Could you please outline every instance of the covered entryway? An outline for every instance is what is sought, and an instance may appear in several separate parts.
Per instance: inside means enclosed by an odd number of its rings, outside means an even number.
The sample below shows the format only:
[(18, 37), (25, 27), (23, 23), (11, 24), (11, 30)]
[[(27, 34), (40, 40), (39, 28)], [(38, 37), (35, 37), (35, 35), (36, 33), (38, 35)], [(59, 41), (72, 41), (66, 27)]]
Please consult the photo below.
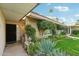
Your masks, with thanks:
[[(1, 26), (2, 30), (0, 31), (2, 31), (0, 37), (1, 37), (0, 44), (0, 49), (1, 47), (0, 51), (0, 55), (3, 55), (1, 54), (6, 55), (12, 55), (13, 56), (18, 55), (16, 56), (21, 55), (27, 55), (24, 53), (27, 53), (23, 50), (25, 49), (23, 48), (21, 43), (18, 43), (19, 39), (20, 41), (21, 35), (18, 33), (23, 31), (21, 30), (22, 28), (23, 29), (23, 25), (21, 29), (18, 25), (18, 29), (19, 27), (20, 29), (19, 31), (17, 28), (16, 28), (19, 22), (19, 20), (20, 22), (22, 18), (23, 20), (23, 17), (27, 15), (33, 8), (36, 8), (34, 7), (38, 4), (36, 3), (10, 3), (12, 4), (6, 3), (2, 3), (1, 2), (0, 7), (2, 14), (0, 16), (1, 17), (3, 18), (0, 18), (2, 22), (1, 23), (2, 25)], [(4, 44), (6, 43), (13, 43), (11, 44)], [(5, 29), (5, 24), (7, 24), (6, 27)], [(5, 22), (2, 21), (3, 19), (4, 21)]]

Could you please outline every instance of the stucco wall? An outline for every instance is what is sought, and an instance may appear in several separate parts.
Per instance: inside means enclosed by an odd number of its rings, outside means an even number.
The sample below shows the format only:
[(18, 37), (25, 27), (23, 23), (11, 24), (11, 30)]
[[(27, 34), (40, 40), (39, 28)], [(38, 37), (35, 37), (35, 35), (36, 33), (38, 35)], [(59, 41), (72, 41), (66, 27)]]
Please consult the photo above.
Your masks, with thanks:
[(18, 25), (17, 26), (17, 41), (20, 41), (22, 34), (22, 32)]
[(3, 15), (0, 9), (0, 55), (2, 55), (5, 47), (5, 20)]

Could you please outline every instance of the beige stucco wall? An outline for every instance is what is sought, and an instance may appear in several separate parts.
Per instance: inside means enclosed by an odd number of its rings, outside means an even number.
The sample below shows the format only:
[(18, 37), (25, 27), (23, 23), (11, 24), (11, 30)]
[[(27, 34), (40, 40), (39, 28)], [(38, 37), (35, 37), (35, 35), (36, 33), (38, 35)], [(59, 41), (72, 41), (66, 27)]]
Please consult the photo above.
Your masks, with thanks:
[(21, 39), (21, 37), (23, 32), (22, 32), (20, 27), (17, 25), (17, 41), (20, 41)]
[(5, 47), (5, 20), (3, 15), (0, 9), (0, 55), (2, 55)]
[(36, 29), (36, 37), (39, 38), (40, 37), (37, 25), (37, 21), (34, 19), (28, 17), (27, 19), (26, 17), (26, 25), (29, 24), (34, 28)]
[(17, 24), (17, 21), (10, 20), (6, 20), (6, 24)]

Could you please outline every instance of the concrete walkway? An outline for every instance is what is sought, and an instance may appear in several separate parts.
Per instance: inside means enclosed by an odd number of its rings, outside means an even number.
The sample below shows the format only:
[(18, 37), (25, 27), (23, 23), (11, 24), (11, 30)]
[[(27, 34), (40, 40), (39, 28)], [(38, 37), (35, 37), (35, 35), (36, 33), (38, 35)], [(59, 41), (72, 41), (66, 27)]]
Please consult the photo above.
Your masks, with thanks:
[(4, 51), (3, 56), (27, 56), (26, 52), (25, 51), (20, 43), (16, 43), (12, 44), (8, 44)]
[(68, 35), (66, 36), (69, 37), (73, 39), (74, 40), (75, 40), (79, 39), (79, 37), (75, 37)]

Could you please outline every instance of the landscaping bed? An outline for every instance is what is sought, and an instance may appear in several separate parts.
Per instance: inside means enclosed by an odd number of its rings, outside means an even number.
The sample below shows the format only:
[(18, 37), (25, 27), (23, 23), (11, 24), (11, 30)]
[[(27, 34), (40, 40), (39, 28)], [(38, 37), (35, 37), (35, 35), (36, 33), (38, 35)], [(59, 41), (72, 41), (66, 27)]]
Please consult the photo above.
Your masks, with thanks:
[[(52, 26), (53, 25), (44, 21), (42, 23), (38, 23), (39, 32), (40, 30), (41, 32), (40, 28), (41, 29), (43, 30), (43, 34), (42, 32), (43, 38), (42, 36), (39, 40), (36, 36), (36, 31), (31, 25), (27, 25), (26, 28), (26, 32), (28, 40), (27, 39), (28, 43), (29, 44), (27, 44), (25, 49), (26, 49), (27, 54), (33, 56), (74, 56), (72, 55), (77, 56), (79, 56), (79, 40), (78, 39), (74, 40), (72, 39), (74, 38), (70, 38), (68, 37), (64, 34), (58, 34), (58, 35), (52, 30), (55, 28), (51, 28)], [(52, 31), (46, 34), (45, 32), (45, 36), (44, 34), (45, 30), (49, 29), (47, 30), (52, 29), (49, 31)], [(42, 25), (43, 23), (51, 25), (49, 26), (51, 27), (43, 26)], [(47, 35), (50, 34), (51, 34), (51, 36)]]
[(75, 37), (79, 37), (79, 30), (73, 30), (71, 35)]
[[(53, 38), (49, 39), (51, 38), (47, 39), (49, 38), (45, 39), (43, 39), (39, 41), (33, 42), (29, 45), (27, 49), (28, 55), (34, 55), (32, 56), (36, 55), (41, 56), (39, 55), (44, 56), (70, 56), (68, 55), (74, 56), (72, 55), (76, 56), (79, 56), (79, 40), (74, 40), (70, 38), (64, 37), (66, 36), (60, 36), (62, 37), (57, 38), (59, 37), (56, 38), (58, 39), (53, 41)], [(62, 39), (59, 39), (60, 38)]]

